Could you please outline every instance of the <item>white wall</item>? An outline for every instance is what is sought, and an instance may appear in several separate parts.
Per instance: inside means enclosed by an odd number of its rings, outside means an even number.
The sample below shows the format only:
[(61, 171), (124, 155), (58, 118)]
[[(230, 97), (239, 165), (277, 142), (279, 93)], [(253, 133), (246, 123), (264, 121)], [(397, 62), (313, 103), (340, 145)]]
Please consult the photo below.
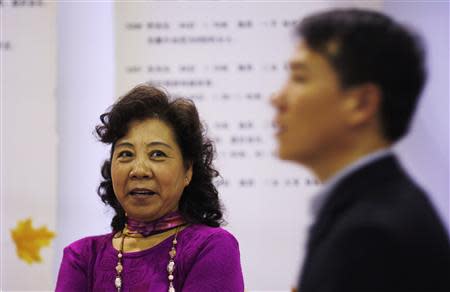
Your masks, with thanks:
[[(57, 169), (56, 98), (55, 94), (56, 78), (56, 3), (47, 3), (43, 5), (13, 5), (13, 1), (0, 1), (0, 120), (0, 161), (1, 165), (0, 184), (0, 291), (34, 290), (52, 289), (54, 249), (52, 245), (37, 249), (36, 239), (45, 233), (36, 230), (44, 227), (51, 232), (56, 229)], [(34, 230), (22, 231), (17, 240), (22, 248), (27, 242), (29, 250), (23, 247), (21, 251), (38, 251), (42, 261), (34, 260), (30, 263), (19, 258), (11, 231), (17, 229), (19, 222), (31, 219), (31, 226)]]
[(90, 235), (109, 232), (109, 215), (96, 194), (96, 189), (100, 180), (100, 167), (102, 162), (108, 155), (108, 150), (97, 141), (92, 133), (100, 115), (114, 100), (114, 52), (113, 29), (113, 2), (60, 2), (58, 9), (58, 116), (58, 132), (60, 141), (58, 151), (58, 192), (59, 196), (57, 212), (58, 216), (58, 235), (56, 243), (55, 275), (59, 266), (63, 247), (77, 239)]

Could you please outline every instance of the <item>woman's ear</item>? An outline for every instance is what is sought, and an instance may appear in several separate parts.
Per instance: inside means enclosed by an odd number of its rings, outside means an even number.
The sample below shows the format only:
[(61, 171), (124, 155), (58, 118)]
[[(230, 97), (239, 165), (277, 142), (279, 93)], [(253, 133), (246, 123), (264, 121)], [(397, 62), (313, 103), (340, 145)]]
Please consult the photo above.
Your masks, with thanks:
[(188, 186), (192, 179), (193, 171), (192, 162), (189, 162), (188, 165), (186, 172), (185, 179), (185, 186)]

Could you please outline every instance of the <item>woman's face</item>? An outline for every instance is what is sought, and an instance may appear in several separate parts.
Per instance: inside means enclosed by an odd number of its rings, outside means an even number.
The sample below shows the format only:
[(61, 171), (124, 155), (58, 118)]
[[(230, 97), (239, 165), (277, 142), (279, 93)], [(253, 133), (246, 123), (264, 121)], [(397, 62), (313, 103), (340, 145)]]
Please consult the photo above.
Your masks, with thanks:
[(166, 123), (156, 119), (148, 119), (140, 121), (132, 121), (129, 125), (127, 134), (116, 142), (112, 158), (111, 170), (113, 187), (116, 197), (129, 217), (143, 221), (149, 221), (157, 219), (168, 213), (176, 210), (184, 188), (189, 184), (192, 176), (192, 166), (185, 170), (181, 150), (176, 142), (172, 129), (168, 127)]

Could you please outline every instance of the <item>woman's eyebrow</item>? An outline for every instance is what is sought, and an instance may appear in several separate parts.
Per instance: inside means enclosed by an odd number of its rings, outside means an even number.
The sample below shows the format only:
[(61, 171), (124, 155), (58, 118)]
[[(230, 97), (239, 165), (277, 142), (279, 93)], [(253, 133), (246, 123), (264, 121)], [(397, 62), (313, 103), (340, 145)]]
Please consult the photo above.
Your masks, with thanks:
[(149, 143), (148, 142), (147, 147), (152, 146), (164, 146), (173, 150), (173, 147), (172, 147), (168, 144), (161, 141), (154, 141)]
[(115, 145), (115, 147), (133, 147), (134, 145), (132, 143), (128, 142), (123, 141), (125, 142), (121, 142)]

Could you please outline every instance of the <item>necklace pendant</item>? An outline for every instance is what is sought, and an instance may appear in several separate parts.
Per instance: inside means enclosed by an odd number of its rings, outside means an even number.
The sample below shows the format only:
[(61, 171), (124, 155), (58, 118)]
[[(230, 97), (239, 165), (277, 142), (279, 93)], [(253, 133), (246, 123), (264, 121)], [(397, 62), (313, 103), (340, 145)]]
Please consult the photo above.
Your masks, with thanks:
[(167, 267), (167, 271), (170, 273), (168, 274), (172, 274), (174, 272), (175, 266), (175, 262), (171, 259), (168, 264)]
[(119, 292), (122, 286), (122, 280), (120, 276), (116, 276), (115, 281), (115, 286), (118, 290)]
[(174, 287), (173, 286), (172, 282), (171, 281), (169, 287), (168, 292), (176, 292)]

